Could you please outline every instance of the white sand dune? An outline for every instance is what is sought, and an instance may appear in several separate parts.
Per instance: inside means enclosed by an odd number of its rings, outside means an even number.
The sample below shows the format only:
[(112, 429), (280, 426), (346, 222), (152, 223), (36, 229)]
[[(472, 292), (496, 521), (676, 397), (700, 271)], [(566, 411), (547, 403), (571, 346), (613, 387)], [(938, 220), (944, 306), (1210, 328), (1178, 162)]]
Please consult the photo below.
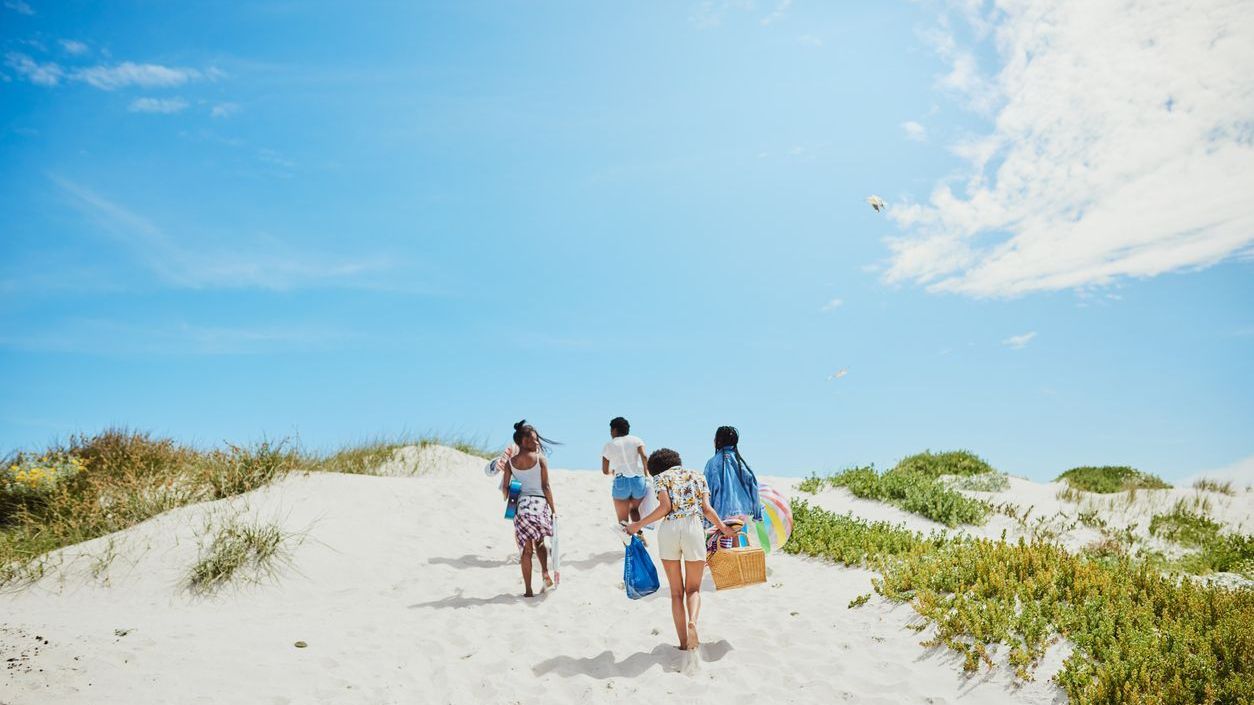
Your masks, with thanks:
[[(0, 703), (11, 705), (142, 703), (601, 703), (679, 696), (705, 702), (745, 702), (750, 696), (774, 703), (1056, 703), (1066, 699), (1050, 681), (1068, 651), (1064, 643), (1052, 648), (1033, 682), (1016, 687), (1004, 667), (967, 677), (950, 651), (919, 647), (921, 636), (905, 627), (918, 619), (910, 608), (873, 597), (864, 607), (848, 609), (849, 600), (871, 591), (871, 572), (772, 553), (768, 585), (703, 596), (702, 646), (697, 654), (677, 651), (665, 591), (640, 601), (627, 600), (621, 586), (622, 546), (613, 536), (608, 480), (595, 472), (558, 470), (552, 473), (562, 530), (563, 576), (561, 588), (524, 600), (511, 534), (494, 481), (483, 477), (481, 460), (445, 448), (407, 449), (381, 477), (328, 474), (295, 475), (247, 495), (172, 511), (119, 534), (64, 550), (65, 566), (27, 589), (0, 596), (0, 651), (13, 660), (0, 681)], [(210, 597), (195, 597), (183, 587), (205, 524), (235, 513), (274, 521), (305, 535), (275, 577), (236, 585)], [(920, 518), (829, 490), (815, 499), (828, 508), (919, 524)], [(111, 546), (116, 557), (103, 571), (98, 560)], [(774, 479), (776, 488), (789, 488), (793, 480)], [(416, 465), (428, 474), (409, 478)]]

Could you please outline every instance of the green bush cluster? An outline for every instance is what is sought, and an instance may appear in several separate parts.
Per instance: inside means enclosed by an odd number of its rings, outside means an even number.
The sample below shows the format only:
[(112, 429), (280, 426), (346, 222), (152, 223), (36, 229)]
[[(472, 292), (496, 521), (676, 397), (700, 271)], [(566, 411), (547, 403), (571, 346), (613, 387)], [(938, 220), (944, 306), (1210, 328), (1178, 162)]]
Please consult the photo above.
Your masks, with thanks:
[[(0, 585), (38, 578), (46, 567), (43, 557), (54, 550), (125, 529), (170, 509), (202, 501), (224, 498), (253, 490), (293, 471), (369, 472), (407, 441), (370, 443), (366, 448), (351, 447), (329, 454), (308, 453), (287, 442), (263, 441), (249, 446), (229, 445), (221, 449), (203, 450), (145, 433), (122, 429), (108, 429), (92, 436), (80, 435), (38, 454), (16, 452), (4, 460), (0, 481)], [(475, 449), (480, 456), (489, 455), (484, 449)]]
[(1061, 637), (1069, 639), (1075, 648), (1054, 678), (1075, 705), (1117, 704), (1165, 705), (1254, 703), (1254, 592), (1175, 580), (1143, 560), (1121, 557), (1098, 561), (1076, 556), (1049, 542), (1007, 542), (937, 534), (923, 536), (900, 527), (838, 515), (793, 501), (794, 531), (784, 551), (869, 567), (881, 573), (872, 586), (886, 598), (910, 604), (934, 630), (924, 646), (943, 645), (961, 654), (968, 671), (993, 662), (988, 648), (994, 644), (1009, 645), (1009, 660), (1019, 679), (1029, 680), (1048, 646)]
[(1059, 475), (1056, 481), (1065, 481), (1071, 489), (1097, 493), (1112, 493), (1138, 489), (1170, 489), (1171, 485), (1154, 475), (1125, 466), (1084, 466), (1071, 469)]
[(801, 483), (800, 490), (814, 493), (826, 486), (844, 487), (857, 497), (887, 502), (906, 510), (952, 527), (962, 524), (983, 524), (992, 509), (988, 502), (968, 497), (948, 487), (939, 479), (943, 476), (969, 477), (995, 472), (986, 462), (966, 450), (942, 453), (925, 452), (905, 458), (893, 468), (881, 474), (870, 466), (852, 468), (826, 478), (811, 477)]
[(1169, 513), (1155, 515), (1150, 519), (1149, 532), (1153, 535), (1196, 550), (1177, 559), (1172, 566), (1189, 573), (1202, 575), (1212, 572), (1234, 572), (1254, 580), (1254, 536), (1238, 534), (1221, 534), (1221, 525), (1202, 514), (1189, 511), (1179, 502)]

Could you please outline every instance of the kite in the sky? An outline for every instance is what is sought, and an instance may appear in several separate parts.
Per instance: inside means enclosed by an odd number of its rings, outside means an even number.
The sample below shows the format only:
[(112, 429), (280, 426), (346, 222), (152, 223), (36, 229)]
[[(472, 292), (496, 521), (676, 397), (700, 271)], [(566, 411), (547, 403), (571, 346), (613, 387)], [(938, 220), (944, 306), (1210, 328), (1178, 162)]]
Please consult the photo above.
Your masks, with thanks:
[(848, 368), (843, 368), (828, 376), (828, 381), (831, 381), (842, 378), (848, 373)]
[(871, 195), (865, 200), (876, 212), (880, 212), (886, 208), (886, 203), (877, 195)]

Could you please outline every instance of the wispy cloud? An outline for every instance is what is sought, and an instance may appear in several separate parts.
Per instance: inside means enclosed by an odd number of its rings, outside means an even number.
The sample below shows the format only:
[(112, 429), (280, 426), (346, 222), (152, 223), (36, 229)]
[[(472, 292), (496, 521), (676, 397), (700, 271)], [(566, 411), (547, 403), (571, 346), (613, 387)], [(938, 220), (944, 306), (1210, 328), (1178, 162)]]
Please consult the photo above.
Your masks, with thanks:
[(68, 39), (60, 39), (59, 43), (65, 53), (76, 56), (86, 54), (89, 50), (88, 45), (84, 42)]
[(1009, 337), (1001, 341), (1002, 344), (1013, 349), (1022, 349), (1038, 335), (1034, 330), (1023, 334)]
[(35, 13), (34, 9), (27, 3), (22, 0), (4, 0), (4, 7), (8, 9), (23, 15), (33, 16)]
[(37, 85), (55, 86), (64, 81), (82, 82), (102, 90), (111, 91), (127, 87), (156, 88), (178, 87), (193, 81), (216, 80), (226, 75), (221, 71), (212, 67), (205, 70), (191, 68), (127, 62), (111, 65), (101, 64), (76, 68), (66, 68), (55, 62), (39, 62), (28, 55), (18, 52), (9, 52), (6, 56), (6, 64), (20, 76)]
[(818, 47), (823, 46), (824, 43), (822, 39), (815, 35), (811, 34), (803, 34), (798, 37), (798, 42), (805, 46)]
[(915, 121), (905, 121), (901, 126), (907, 138), (914, 141), (922, 142), (926, 140), (926, 127)]
[(822, 306), (820, 310), (823, 312), (828, 312), (837, 309), (843, 305), (843, 300), (839, 298), (834, 298)]
[(238, 113), (241, 109), (238, 104), (231, 102), (223, 102), (213, 106), (210, 113), (211, 117), (218, 118), (228, 118)]
[(1254, 64), (1254, 21), (1242, 0), (1208, 0), (1191, 6), (1169, 3), (1127, 5), (1113, 0), (1029, 0), (981, 12), (982, 3), (956, 3), (978, 34), (995, 35), (1003, 66), (992, 78), (981, 75), (972, 52), (959, 46), (951, 33), (942, 32), (936, 46), (952, 67), (942, 84), (963, 92), (972, 108), (994, 110), (992, 132), (954, 147), (967, 164), (965, 179), (956, 189), (948, 180), (937, 185), (926, 204), (901, 204), (890, 214), (907, 234), (889, 242), (891, 254), (886, 281), (913, 281), (931, 290), (982, 296), (1014, 296), (1029, 292), (1102, 286), (1126, 277), (1148, 277), (1171, 271), (1201, 268), (1254, 249), (1254, 210), (1248, 203), (1254, 188), (1254, 80), (1247, 68)]
[(320, 349), (349, 342), (360, 336), (349, 332), (322, 327), (293, 326), (289, 324), (255, 326), (223, 326), (194, 324), (183, 321), (136, 323), (94, 318), (72, 318), (55, 322), (33, 331), (18, 332), (8, 331), (0, 335), (0, 347), (31, 352), (50, 352), (107, 355), (151, 354), (156, 355), (225, 355), (270, 353), (297, 350)]
[(63, 178), (52, 176), (52, 180), (75, 208), (85, 215), (92, 224), (140, 262), (160, 280), (170, 286), (193, 289), (216, 288), (256, 288), (280, 290), (319, 286), (387, 289), (380, 279), (380, 274), (396, 268), (396, 263), (385, 257), (359, 258), (321, 256), (291, 247), (270, 237), (254, 238), (245, 246), (222, 243), (220, 249), (203, 249), (186, 246), (147, 218), (104, 197), (92, 190)]
[(180, 67), (170, 67), (157, 64), (139, 64), (131, 62), (123, 62), (112, 66), (99, 65), (77, 70), (72, 76), (77, 80), (82, 81), (102, 90), (112, 90), (132, 86), (148, 88), (181, 86), (191, 81), (196, 81), (219, 76), (220, 72), (211, 69), (205, 72), (196, 69)]
[(145, 97), (133, 100), (127, 108), (130, 112), (169, 114), (180, 112), (186, 109), (190, 105), (187, 101), (181, 98), (162, 99), (158, 98)]
[(21, 77), (36, 85), (51, 86), (57, 86), (65, 75), (64, 69), (54, 62), (41, 63), (36, 61), (28, 55), (16, 52), (8, 52), (6, 56), (6, 65), (12, 69)]
[(792, 0), (778, 0), (773, 10), (759, 21), (762, 26), (768, 26), (783, 19), (791, 8)]

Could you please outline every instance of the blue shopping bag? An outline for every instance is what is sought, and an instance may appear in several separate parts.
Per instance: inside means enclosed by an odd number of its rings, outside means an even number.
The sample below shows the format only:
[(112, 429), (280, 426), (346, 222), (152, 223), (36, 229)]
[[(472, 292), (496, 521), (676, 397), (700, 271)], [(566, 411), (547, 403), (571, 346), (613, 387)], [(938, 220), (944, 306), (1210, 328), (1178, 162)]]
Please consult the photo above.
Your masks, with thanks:
[(657, 591), (660, 586), (658, 575), (652, 560), (640, 536), (633, 536), (625, 551), (624, 574), (624, 580), (627, 596), (631, 599), (639, 599)]

